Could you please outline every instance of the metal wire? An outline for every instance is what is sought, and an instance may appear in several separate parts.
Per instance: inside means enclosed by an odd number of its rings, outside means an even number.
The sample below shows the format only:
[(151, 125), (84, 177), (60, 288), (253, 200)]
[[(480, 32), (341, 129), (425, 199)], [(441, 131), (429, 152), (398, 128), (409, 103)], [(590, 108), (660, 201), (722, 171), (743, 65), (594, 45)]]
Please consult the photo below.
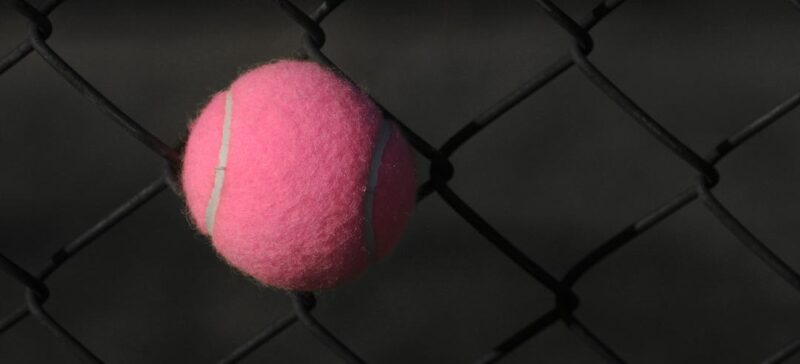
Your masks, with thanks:
[[(581, 302), (572, 287), (596, 266), (635, 240), (638, 236), (699, 198), (709, 212), (740, 242), (792, 287), (800, 291), (800, 275), (775, 254), (722, 204), (712, 191), (721, 180), (715, 165), (738, 147), (786, 115), (800, 104), (800, 92), (796, 93), (721, 142), (703, 157), (689, 147), (652, 117), (600, 70), (588, 57), (595, 45), (590, 30), (623, 4), (624, 0), (600, 2), (578, 23), (550, 0), (537, 0), (539, 7), (573, 38), (570, 51), (515, 88), (492, 106), (469, 121), (437, 149), (376, 101), (387, 117), (397, 121), (413, 147), (430, 162), (429, 179), (418, 188), (418, 200), (422, 201), (436, 193), (494, 247), (533, 279), (553, 293), (554, 307), (517, 331), (476, 359), (475, 363), (494, 363), (559, 321), (607, 362), (621, 363), (625, 360), (575, 316)], [(579, 260), (559, 279), (520, 250), (484, 219), (447, 185), (456, 171), (449, 159), (462, 146), (506, 113), (573, 66), (577, 67), (608, 99), (631, 116), (632, 120), (699, 174), (696, 181), (664, 203), (622, 229)], [(34, 52), (79, 93), (95, 105), (126, 132), (167, 162), (167, 171), (75, 239), (53, 253), (50, 262), (34, 275), (0, 253), (0, 269), (26, 288), (24, 304), (0, 321), (0, 335), (5, 334), (27, 317), (32, 317), (53, 333), (54, 337), (84, 362), (101, 362), (100, 358), (43, 309), (50, 295), (46, 280), (61, 266), (169, 186), (174, 186), (173, 175), (180, 167), (180, 146), (172, 147), (147, 130), (120, 109), (75, 70), (48, 45), (47, 40), (54, 29), (48, 17), (63, 1), (50, 0), (38, 8), (23, 0), (3, 0), (2, 4), (27, 19), (30, 24), (28, 36), (0, 60), (0, 75)], [(235, 363), (245, 358), (293, 325), (301, 325), (345, 363), (364, 363), (363, 358), (332, 330), (325, 327), (311, 312), (318, 303), (312, 293), (298, 292), (289, 294), (292, 310), (273, 322), (218, 362)], [(299, 55), (326, 65), (347, 77), (322, 51), (327, 36), (320, 23), (344, 1), (325, 1), (309, 16), (288, 0), (275, 0), (276, 6), (304, 30)], [(781, 363), (800, 352), (800, 339), (766, 356), (763, 363)], [(789, 2), (800, 7), (797, 1)]]

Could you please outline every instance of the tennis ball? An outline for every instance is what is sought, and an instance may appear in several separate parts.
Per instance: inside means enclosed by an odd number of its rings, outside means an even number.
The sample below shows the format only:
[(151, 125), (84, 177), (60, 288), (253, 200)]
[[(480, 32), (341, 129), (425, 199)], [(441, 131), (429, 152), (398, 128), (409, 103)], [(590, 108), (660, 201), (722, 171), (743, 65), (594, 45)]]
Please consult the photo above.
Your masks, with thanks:
[(397, 242), (410, 216), (415, 200), (415, 170), (412, 154), (397, 125), (383, 117), (378, 107), (358, 88), (328, 69), (308, 61), (282, 60), (255, 68), (239, 77), (227, 90), (217, 93), (190, 126), (181, 173), (181, 181), (189, 212), (199, 230), (210, 237), (215, 250), (233, 266), (268, 286), (295, 291), (313, 291), (332, 288), (356, 277), (373, 262), (386, 255)]

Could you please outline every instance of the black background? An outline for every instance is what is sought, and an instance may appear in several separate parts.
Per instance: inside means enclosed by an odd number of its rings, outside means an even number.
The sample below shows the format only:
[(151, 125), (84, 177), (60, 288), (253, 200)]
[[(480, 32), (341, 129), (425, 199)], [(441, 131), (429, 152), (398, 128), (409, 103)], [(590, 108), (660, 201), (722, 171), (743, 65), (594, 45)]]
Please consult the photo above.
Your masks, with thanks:
[[(571, 69), (474, 138), (455, 154), (453, 189), (528, 255), (559, 276), (593, 248), (694, 182), (694, 172), (631, 120), (575, 69)], [(53, 316), (101, 358), (111, 363), (214, 362), (291, 308), (285, 294), (257, 286), (225, 265), (187, 222), (182, 201), (168, 190), (62, 267), (48, 282), (52, 295), (46, 306)], [(756, 363), (800, 336), (800, 296), (737, 241), (697, 201), (666, 220), (599, 265), (575, 287), (582, 300), (576, 316), (625, 359), (637, 363)], [(595, 28), (593, 62), (647, 111), (692, 148), (704, 152), (792, 94), (800, 85), (800, 15), (788, 1), (629, 1)], [(329, 39), (324, 50), (344, 71), (427, 141), (438, 146), (473, 117), (564, 53), (571, 41), (532, 1), (361, 1), (346, 2), (323, 23)], [(404, 239), (392, 255), (354, 283), (320, 295), (316, 317), (366, 360), (375, 363), (471, 362), (553, 306), (553, 295), (508, 261), (436, 195), (420, 204)], [(50, 16), (55, 30), (48, 43), (71, 65), (127, 113), (165, 141), (176, 141), (200, 105), (249, 66), (289, 55), (300, 45), (301, 29), (268, 1), (72, 1), (67, 1)], [(37, 271), (57, 248), (73, 238), (162, 173), (163, 163), (68, 85), (35, 54), (0, 76), (0, 232), (0, 251), (27, 269)], [(800, 267), (799, 115), (791, 114), (741, 148), (718, 166), (723, 180), (715, 190), (722, 202), (791, 266)], [(29, 318), (0, 337), (0, 363), (47, 363), (76, 361), (38, 321)], [(594, 363), (601, 358), (559, 323), (511, 353), (505, 363)], [(246, 362), (328, 363), (338, 359), (304, 329), (296, 325), (255, 352)], [(0, 50), (12, 49), (27, 33), (24, 18), (0, 7)], [(10, 313), (24, 301), (22, 287), (0, 273), (0, 313)], [(592, 6), (589, 2), (556, 1), (570, 14), (580, 19)], [(419, 157), (419, 180), (426, 178), (428, 163)], [(300, 1), (298, 6), (310, 11), (317, 2)]]

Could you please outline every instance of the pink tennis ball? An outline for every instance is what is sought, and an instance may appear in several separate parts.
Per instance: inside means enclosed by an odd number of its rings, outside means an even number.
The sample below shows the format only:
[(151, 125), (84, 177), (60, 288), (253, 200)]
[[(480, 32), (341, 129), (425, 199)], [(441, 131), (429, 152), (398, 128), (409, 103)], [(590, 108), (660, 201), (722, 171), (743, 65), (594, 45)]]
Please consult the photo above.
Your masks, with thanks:
[(398, 126), (383, 117), (379, 109), (364, 92), (328, 69), (307, 61), (283, 60), (256, 68), (242, 75), (226, 90), (216, 94), (191, 125), (183, 162), (182, 185), (190, 214), (200, 231), (209, 236), (217, 252), (230, 264), (268, 286), (297, 291), (312, 291), (331, 288), (356, 277), (373, 262), (386, 255), (397, 242), (409, 218), (415, 202), (415, 170), (412, 153)]

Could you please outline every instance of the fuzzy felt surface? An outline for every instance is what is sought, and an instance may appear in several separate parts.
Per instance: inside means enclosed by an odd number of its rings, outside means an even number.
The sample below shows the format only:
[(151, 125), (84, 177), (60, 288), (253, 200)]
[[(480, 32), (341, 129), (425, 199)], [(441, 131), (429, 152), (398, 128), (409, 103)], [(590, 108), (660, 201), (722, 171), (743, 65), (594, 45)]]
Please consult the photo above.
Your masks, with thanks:
[[(370, 262), (388, 253), (400, 237), (414, 206), (415, 174), (412, 152), (395, 125), (383, 152), (373, 204), (373, 224), (376, 257), (367, 256), (364, 233), (364, 201), (373, 150), (382, 118), (381, 112), (361, 90), (315, 63), (285, 60), (262, 66), (245, 73), (231, 85), (231, 115), (227, 161), (214, 220), (212, 242), (218, 253), (233, 266), (267, 285), (290, 290), (311, 291), (331, 288), (356, 277), (365, 270)], [(199, 230), (207, 235), (206, 213), (214, 184), (222, 137), (226, 91), (214, 96), (191, 126), (183, 162), (182, 183), (190, 214)]]

